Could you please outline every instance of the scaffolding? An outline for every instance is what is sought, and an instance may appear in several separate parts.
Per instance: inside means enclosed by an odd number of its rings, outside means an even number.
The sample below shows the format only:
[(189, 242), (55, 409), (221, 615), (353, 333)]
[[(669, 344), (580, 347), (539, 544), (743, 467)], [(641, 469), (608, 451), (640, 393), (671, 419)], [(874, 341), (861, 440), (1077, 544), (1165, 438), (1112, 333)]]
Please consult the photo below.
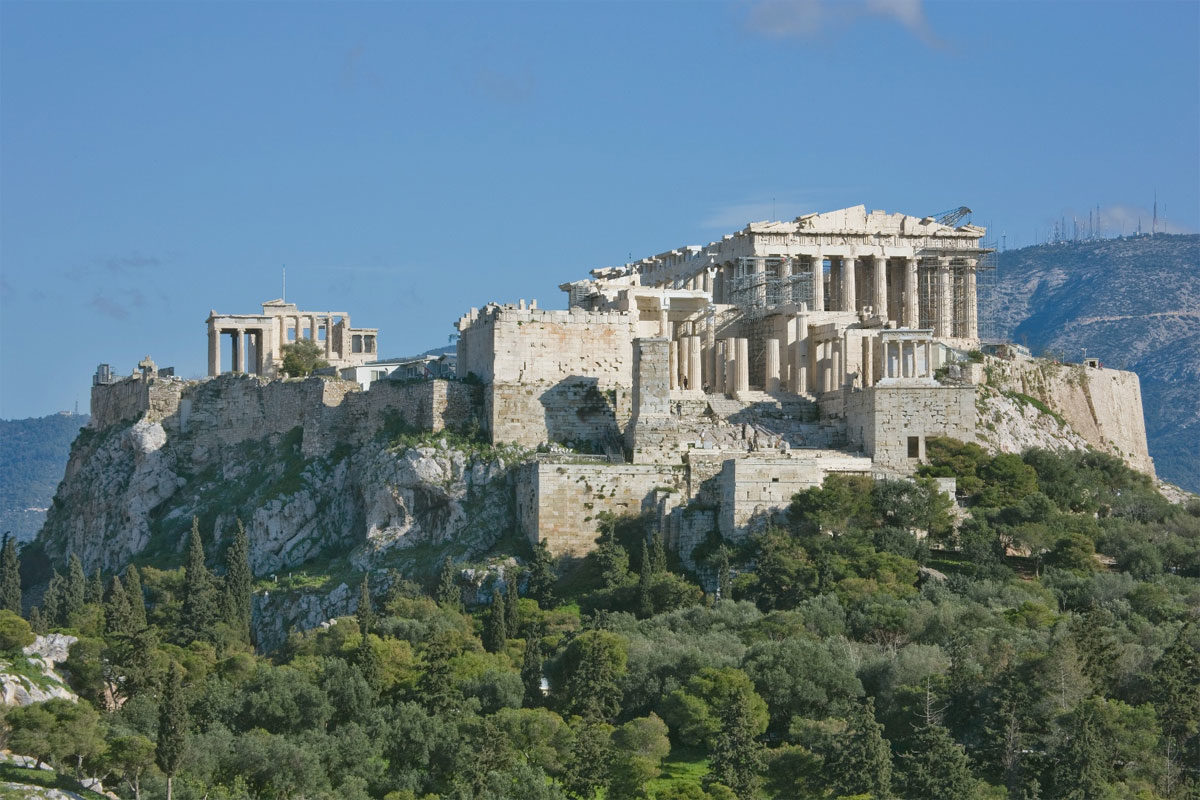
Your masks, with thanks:
[(977, 264), (977, 277), (976, 282), (979, 336), (980, 340), (986, 342), (998, 341), (1003, 336), (999, 328), (997, 309), (998, 303), (998, 286), (999, 256), (995, 242), (985, 242), (981, 244), (987, 251), (980, 255)]
[(812, 305), (812, 278), (809, 264), (796, 257), (738, 257), (733, 264), (733, 275), (727, 286), (724, 302), (736, 306), (746, 315), (759, 314), (777, 306), (798, 305), (802, 302)]
[[(954, 322), (948, 332), (949, 336), (967, 338), (970, 316), (976, 315), (980, 339), (988, 340), (995, 337), (994, 305), (996, 265), (995, 251), (979, 253), (975, 260), (975, 307), (971, 308), (969, 286), (969, 260), (966, 256), (950, 258), (949, 289), (949, 311)], [(935, 256), (922, 256), (917, 267), (919, 328), (935, 329), (938, 309), (938, 278), (939, 258)]]

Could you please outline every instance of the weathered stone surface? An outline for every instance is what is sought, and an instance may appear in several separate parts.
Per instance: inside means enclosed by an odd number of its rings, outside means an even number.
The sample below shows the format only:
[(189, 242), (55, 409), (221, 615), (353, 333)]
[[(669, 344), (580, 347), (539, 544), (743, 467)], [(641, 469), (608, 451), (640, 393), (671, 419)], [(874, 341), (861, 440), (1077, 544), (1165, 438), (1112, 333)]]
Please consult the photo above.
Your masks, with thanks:
[(5, 706), (23, 706), (56, 698), (76, 700), (77, 696), (67, 688), (63, 679), (55, 670), (56, 665), (67, 658), (70, 645), (77, 641), (77, 637), (61, 634), (51, 634), (43, 636), (38, 636), (34, 643), (22, 649), (28, 661), (41, 671), (44, 680), (35, 682), (24, 676), (6, 672), (7, 663), (0, 659), (0, 696)]

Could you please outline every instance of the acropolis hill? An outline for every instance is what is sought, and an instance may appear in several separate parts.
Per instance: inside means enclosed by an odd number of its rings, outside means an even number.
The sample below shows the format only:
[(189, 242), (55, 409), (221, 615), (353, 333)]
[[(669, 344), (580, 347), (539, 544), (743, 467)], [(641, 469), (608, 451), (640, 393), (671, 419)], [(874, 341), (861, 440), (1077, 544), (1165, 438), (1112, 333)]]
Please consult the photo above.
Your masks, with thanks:
[[(264, 304), (262, 315), (209, 314), (210, 378), (195, 382), (160, 376), (149, 361), (136, 376), (95, 385), (92, 396), (93, 443), (77, 444), (61, 495), (95, 490), (71, 482), (102, 463), (124, 470), (140, 496), (110, 492), (86, 523), (51, 514), (44, 536), (51, 556), (80, 551), (88, 565), (110, 568), (150, 545), (154, 533), (181, 527), (204, 497), (199, 479), (235, 481), (247, 448), (294, 447), (312, 485), (333, 480), (327, 497), (278, 491), (240, 500), (251, 538), (263, 542), (256, 570), (291, 567), (338, 541), (361, 557), (420, 542), (452, 540), (469, 527), (479, 537), (479, 509), (462, 499), (487, 488), (491, 524), (511, 527), (559, 554), (581, 555), (593, 546), (600, 512), (650, 515), (683, 558), (713, 530), (735, 541), (785, 509), (792, 495), (834, 473), (906, 477), (923, 461), (927, 438), (943, 435), (1015, 452), (1030, 446), (1091, 447), (1116, 454), (1151, 475), (1137, 375), (1092, 364), (1065, 365), (1032, 358), (1017, 347), (980, 341), (977, 290), (984, 228), (854, 207), (788, 221), (755, 223), (706, 246), (684, 246), (562, 284), (568, 308), (552, 311), (524, 301), (473, 307), (457, 321), (457, 379), (375, 380), (367, 391), (335, 374), (303, 380), (277, 378), (282, 344), (312, 337), (340, 368), (371, 367), (378, 330), (351, 328), (345, 312), (306, 312), (280, 301)], [(443, 474), (396, 479), (395, 456), (359, 453), (400, 421), (408, 431), (476, 430), (505, 453), (500, 467), (466, 459)], [(221, 373), (219, 336), (234, 335), (233, 373)], [(234, 509), (212, 513), (218, 534), (233, 523)], [(489, 483), (503, 472), (505, 488)]]

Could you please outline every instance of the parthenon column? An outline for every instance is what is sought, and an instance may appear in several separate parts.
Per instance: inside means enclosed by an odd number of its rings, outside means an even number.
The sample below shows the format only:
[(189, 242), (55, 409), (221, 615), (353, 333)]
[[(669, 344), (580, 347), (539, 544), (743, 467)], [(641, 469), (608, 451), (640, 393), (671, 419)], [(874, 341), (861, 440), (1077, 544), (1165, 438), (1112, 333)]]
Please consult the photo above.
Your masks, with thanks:
[(702, 340), (700, 336), (692, 335), (688, 337), (689, 341), (687, 369), (687, 388), (696, 391), (702, 390), (701, 347)]
[(972, 339), (978, 339), (979, 335), (978, 322), (977, 290), (976, 272), (977, 268), (977, 259), (966, 259), (966, 290), (965, 307), (966, 311), (965, 330), (965, 336)]
[(675, 340), (678, 347), (678, 358), (676, 370), (677, 383), (680, 388), (691, 388), (688, 384), (688, 367), (690, 359), (690, 354), (691, 336), (683, 335), (682, 330)]
[(842, 362), (841, 339), (835, 339), (830, 342), (831, 361), (830, 380), (830, 384), (827, 390), (832, 391), (840, 388), (843, 381), (842, 374)]
[(679, 341), (673, 338), (669, 343), (669, 389), (673, 390), (678, 388), (679, 366)]
[(943, 338), (951, 336), (953, 331), (952, 322), (950, 296), (950, 260), (945, 257), (939, 257), (937, 263), (934, 331), (936, 337)]
[(728, 394), (732, 394), (736, 391), (737, 381), (737, 339), (732, 338), (724, 339), (725, 372), (724, 373), (724, 391)]
[(876, 314), (886, 319), (890, 319), (888, 312), (888, 303), (886, 274), (887, 260), (885, 255), (874, 255), (874, 274), (872, 303)]
[(772, 337), (765, 340), (765, 370), (764, 387), (767, 392), (776, 393), (780, 391), (780, 355), (779, 342), (777, 338)]
[(208, 334), (209, 341), (208, 362), (208, 376), (215, 376), (219, 375), (221, 370), (221, 340), (220, 342), (221, 333), (214, 323), (210, 323)]
[(920, 328), (919, 303), (919, 295), (917, 273), (918, 258), (913, 256), (905, 259), (903, 298), (904, 307), (903, 322), (903, 327), (912, 328)]
[(325, 332), (325, 357), (327, 361), (332, 360), (332, 350), (333, 336), (332, 315), (327, 315), (324, 320)]
[(753, 258), (751, 262), (752, 276), (751, 281), (753, 302), (752, 305), (756, 307), (765, 307), (767, 298), (767, 282), (765, 260), (761, 258)]
[(736, 345), (737, 352), (736, 361), (736, 374), (735, 393), (745, 393), (749, 391), (749, 369), (748, 338), (736, 338)]
[(793, 266), (791, 257), (784, 257), (781, 262), (779, 268), (779, 290), (778, 303), (785, 304), (792, 302), (792, 272)]
[(811, 266), (812, 282), (812, 306), (811, 310), (815, 312), (823, 312), (825, 309), (824, 294), (824, 270), (823, 265), (824, 257), (819, 251), (813, 258)]
[(294, 316), (295, 331), (294, 342), (299, 342), (301, 338), (302, 325), (301, 322), (302, 318), (299, 314)]
[(862, 343), (862, 352), (861, 356), (862, 364), (861, 368), (862, 388), (869, 388), (873, 383), (873, 353), (872, 349), (873, 337), (869, 336), (864, 336), (861, 341)]
[(856, 285), (856, 258), (852, 256), (844, 256), (841, 261), (840, 280), (840, 310), (853, 312), (857, 310)]

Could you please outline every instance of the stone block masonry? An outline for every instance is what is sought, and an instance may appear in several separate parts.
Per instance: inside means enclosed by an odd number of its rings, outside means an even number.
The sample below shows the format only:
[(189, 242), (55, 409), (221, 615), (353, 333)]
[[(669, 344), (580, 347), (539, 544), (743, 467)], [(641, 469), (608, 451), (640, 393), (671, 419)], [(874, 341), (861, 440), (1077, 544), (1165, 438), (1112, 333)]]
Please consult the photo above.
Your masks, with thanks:
[(826, 476), (832, 473), (845, 474), (872, 475), (873, 466), (870, 458), (857, 457), (834, 451), (794, 451), (777, 457), (751, 456), (725, 460), (719, 480), (721, 499), (718, 521), (720, 533), (727, 539), (736, 540), (744, 538), (756, 524), (766, 524), (785, 511), (796, 493), (822, 484)]
[(925, 441), (929, 436), (946, 436), (965, 441), (973, 441), (976, 427), (975, 386), (893, 386), (877, 386), (864, 390), (846, 393), (845, 402), (847, 435), (850, 442), (857, 445), (881, 467), (909, 474), (925, 456)]

